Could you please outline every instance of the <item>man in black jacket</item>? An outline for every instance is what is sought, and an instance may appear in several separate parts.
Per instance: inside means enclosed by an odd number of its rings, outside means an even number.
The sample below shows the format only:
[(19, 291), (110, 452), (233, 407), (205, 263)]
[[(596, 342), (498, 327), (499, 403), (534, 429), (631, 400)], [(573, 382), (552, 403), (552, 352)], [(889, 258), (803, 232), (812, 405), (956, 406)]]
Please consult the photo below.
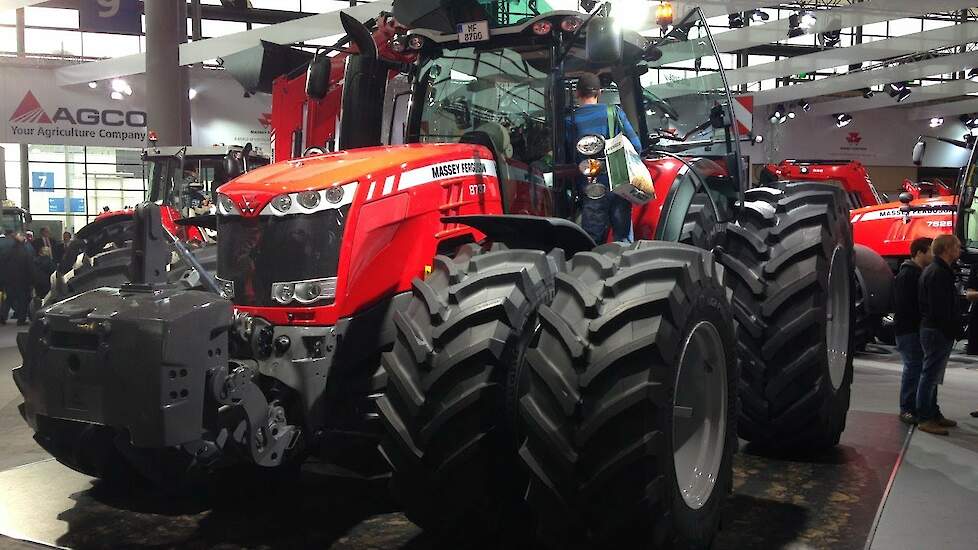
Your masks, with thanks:
[(901, 264), (894, 283), (895, 308), (894, 321), (894, 330), (897, 348), (903, 361), (903, 369), (900, 393), (900, 420), (907, 424), (916, 424), (916, 398), (924, 354), (920, 341), (920, 314), (918, 302), (918, 284), (922, 271), (932, 262), (933, 256), (931, 250), (932, 238), (923, 237), (913, 240), (910, 248), (911, 258)]
[(961, 242), (953, 235), (945, 234), (937, 237), (932, 244), (933, 262), (920, 275), (918, 295), (921, 318), (920, 338), (924, 354), (916, 401), (918, 428), (923, 431), (939, 435), (948, 435), (948, 428), (956, 425), (955, 421), (944, 418), (937, 405), (937, 386), (942, 377), (955, 340), (960, 337), (961, 325), (958, 310), (958, 297), (955, 285), (955, 278), (951, 265), (958, 260), (961, 254)]

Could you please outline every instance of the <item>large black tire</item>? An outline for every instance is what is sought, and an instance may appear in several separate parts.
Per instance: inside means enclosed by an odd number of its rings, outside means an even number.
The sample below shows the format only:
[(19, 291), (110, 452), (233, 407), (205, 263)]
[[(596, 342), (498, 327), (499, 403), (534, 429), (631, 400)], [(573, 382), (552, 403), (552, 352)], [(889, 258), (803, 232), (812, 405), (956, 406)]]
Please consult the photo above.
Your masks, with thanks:
[(392, 351), (383, 355), (382, 365), (389, 376), (385, 394), (377, 403), (388, 433), (380, 448), (393, 467), (392, 491), (408, 518), (426, 530), (448, 539), (459, 537), (489, 539), (513, 525), (509, 522), (518, 502), (516, 439), (511, 430), (515, 409), (515, 377), (536, 323), (538, 307), (552, 300), (555, 273), (563, 263), (563, 254), (558, 250), (549, 254), (531, 250), (509, 250), (496, 244), (487, 252), (475, 244), (462, 247), (453, 258), (439, 255), (434, 259), (432, 272), (425, 280), (415, 279), (410, 304), (395, 314), (396, 340)]
[(742, 406), (739, 423), (740, 437), (766, 447), (816, 449), (838, 444), (849, 408), (852, 367), (854, 313), (853, 244), (845, 198), (840, 189), (828, 184), (779, 182), (779, 188), (758, 188), (747, 191), (738, 222), (728, 228), (728, 246), (723, 260), (738, 277), (731, 277), (741, 371), (740, 395)]
[[(737, 372), (732, 314), (722, 281), (722, 270), (709, 253), (683, 244), (643, 241), (627, 246), (615, 242), (572, 257), (568, 272), (557, 275), (556, 295), (551, 305), (540, 307), (541, 334), (529, 349), (519, 388), (519, 433), (526, 436), (518, 455), (530, 476), (524, 495), (536, 522), (539, 538), (551, 548), (647, 548), (651, 544), (687, 548), (708, 548), (718, 528), (722, 501), (732, 488), (732, 456), (736, 448)], [(696, 364), (721, 369), (725, 378), (712, 387), (722, 388), (726, 398), (711, 400), (722, 423), (717, 432), (716, 479), (698, 510), (687, 504), (677, 481), (675, 447), (673, 417), (677, 394), (677, 374), (692, 331), (703, 322), (716, 328), (718, 356)], [(684, 383), (685, 395), (698, 390)]]
[(703, 190), (694, 195), (688, 211), (685, 216), (679, 242), (706, 250), (711, 250), (720, 242), (723, 224), (719, 223), (716, 209), (708, 194)]

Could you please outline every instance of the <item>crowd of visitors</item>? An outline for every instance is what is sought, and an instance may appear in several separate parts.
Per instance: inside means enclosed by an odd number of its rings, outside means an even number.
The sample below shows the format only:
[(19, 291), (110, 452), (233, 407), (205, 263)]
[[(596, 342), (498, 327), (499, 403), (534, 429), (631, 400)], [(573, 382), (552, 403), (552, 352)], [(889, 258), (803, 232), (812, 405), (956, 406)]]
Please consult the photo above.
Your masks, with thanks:
[(71, 232), (65, 232), (60, 239), (52, 237), (48, 228), (44, 226), (37, 237), (32, 231), (19, 232), (7, 231), (0, 235), (0, 293), (2, 293), (2, 305), (0, 305), (0, 324), (5, 324), (11, 315), (16, 318), (18, 326), (28, 324), (30, 303), (33, 296), (43, 298), (50, 290), (50, 277), (64, 253), (66, 244), (71, 238)]

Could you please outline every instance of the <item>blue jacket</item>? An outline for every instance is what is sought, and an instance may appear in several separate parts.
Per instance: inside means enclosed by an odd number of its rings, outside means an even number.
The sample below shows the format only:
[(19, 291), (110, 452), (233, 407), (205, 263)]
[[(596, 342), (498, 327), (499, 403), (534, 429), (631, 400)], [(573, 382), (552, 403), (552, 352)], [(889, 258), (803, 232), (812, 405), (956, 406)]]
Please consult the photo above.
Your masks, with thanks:
[[(608, 124), (607, 105), (599, 103), (583, 105), (577, 108), (573, 114), (565, 119), (566, 125), (566, 141), (569, 151), (575, 151), (576, 142), (584, 135), (596, 134), (608, 138), (613, 137), (609, 131)], [(619, 124), (618, 130), (629, 140), (638, 152), (642, 149), (640, 139), (620, 107), (614, 106)]]

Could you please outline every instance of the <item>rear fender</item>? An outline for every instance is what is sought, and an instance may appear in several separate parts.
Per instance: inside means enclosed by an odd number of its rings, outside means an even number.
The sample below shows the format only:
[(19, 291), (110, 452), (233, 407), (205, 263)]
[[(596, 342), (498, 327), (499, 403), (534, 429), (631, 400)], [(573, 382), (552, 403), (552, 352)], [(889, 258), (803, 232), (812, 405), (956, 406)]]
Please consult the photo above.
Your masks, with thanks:
[(593, 240), (577, 224), (561, 218), (515, 215), (467, 215), (441, 218), (446, 223), (459, 223), (473, 228), (485, 234), (488, 240), (501, 243), (511, 248), (522, 248), (547, 251), (557, 248), (563, 249), (568, 256), (578, 252), (589, 251), (596, 246)]

